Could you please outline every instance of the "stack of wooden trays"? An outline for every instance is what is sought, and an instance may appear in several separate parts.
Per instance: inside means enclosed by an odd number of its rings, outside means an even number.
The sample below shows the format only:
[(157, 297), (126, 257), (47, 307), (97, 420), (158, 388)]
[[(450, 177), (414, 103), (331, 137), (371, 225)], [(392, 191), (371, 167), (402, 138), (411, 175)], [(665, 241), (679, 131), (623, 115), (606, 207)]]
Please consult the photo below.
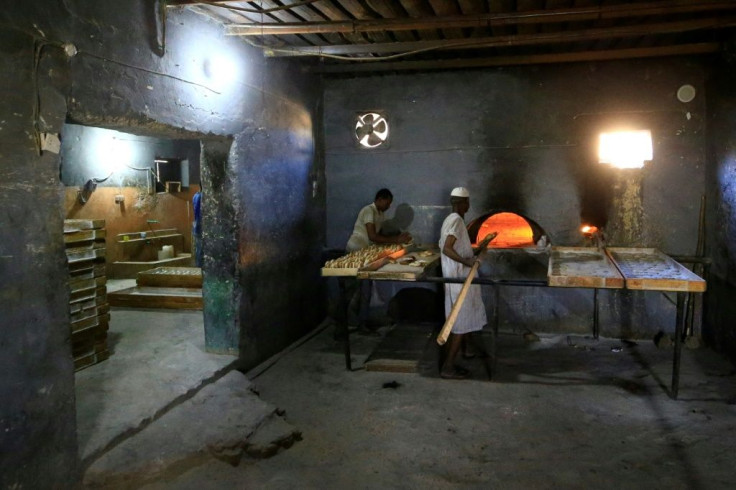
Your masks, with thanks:
[(106, 286), (105, 257), (105, 220), (94, 220), (72, 219), (64, 221), (64, 237), (68, 261), (69, 277), (72, 350), (75, 368), (77, 371), (105, 360), (109, 357), (107, 338), (110, 317)]

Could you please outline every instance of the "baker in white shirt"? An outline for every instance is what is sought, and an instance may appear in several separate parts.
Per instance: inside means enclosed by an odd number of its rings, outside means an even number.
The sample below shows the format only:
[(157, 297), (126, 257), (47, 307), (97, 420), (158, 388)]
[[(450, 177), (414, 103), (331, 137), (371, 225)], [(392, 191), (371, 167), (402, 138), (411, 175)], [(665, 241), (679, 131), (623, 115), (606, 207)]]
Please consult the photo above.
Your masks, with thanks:
[[(460, 278), (465, 279), (477, 259), (463, 218), (469, 208), (469, 191), (463, 187), (458, 187), (452, 190), (450, 199), (453, 212), (443, 221), (439, 243), (442, 272), (444, 277)], [(447, 355), (440, 371), (441, 377), (451, 379), (461, 379), (468, 376), (468, 370), (455, 364), (455, 358), (463, 342), (466, 333), (482, 330), (487, 323), (486, 312), (479, 285), (471, 285), (467, 293), (449, 337)], [(462, 284), (445, 283), (444, 287), (445, 293), (445, 313), (449, 316), (462, 288)]]
[[(393, 196), (389, 189), (383, 188), (376, 193), (374, 201), (370, 204), (362, 208), (358, 215), (351, 235), (346, 246), (346, 252), (352, 252), (367, 247), (373, 244), (398, 244), (410, 242), (412, 238), (408, 231), (394, 236), (385, 236), (380, 233), (384, 220), (384, 212), (388, 210), (392, 204)], [(347, 325), (351, 310), (364, 319), (367, 315), (371, 294), (371, 281), (361, 281), (359, 289), (359, 281), (353, 277), (341, 277), (337, 279), (340, 287), (340, 295), (339, 302), (334, 313), (336, 324), (335, 339), (345, 339), (347, 335)], [(366, 325), (360, 325), (359, 332), (365, 334), (377, 334)]]
[(407, 231), (395, 236), (385, 236), (380, 234), (381, 228), (384, 221), (384, 212), (388, 210), (392, 204), (393, 196), (389, 189), (383, 188), (378, 191), (373, 202), (361, 209), (354, 225), (353, 231), (348, 241), (346, 249), (349, 253), (367, 247), (373, 243), (382, 244), (397, 244), (406, 243), (411, 240), (411, 236)]

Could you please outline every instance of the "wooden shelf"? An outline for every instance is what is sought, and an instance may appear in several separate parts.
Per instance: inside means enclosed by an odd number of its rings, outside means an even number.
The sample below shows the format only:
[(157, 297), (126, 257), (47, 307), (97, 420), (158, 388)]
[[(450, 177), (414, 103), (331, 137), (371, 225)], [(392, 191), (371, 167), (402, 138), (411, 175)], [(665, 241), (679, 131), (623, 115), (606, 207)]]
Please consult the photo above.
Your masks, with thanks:
[(126, 240), (117, 240), (117, 243), (124, 244), (128, 244), (138, 242), (143, 242), (162, 239), (166, 238), (179, 237), (183, 237), (183, 235), (178, 233), (173, 234), (159, 235), (147, 236), (144, 238), (137, 238)]

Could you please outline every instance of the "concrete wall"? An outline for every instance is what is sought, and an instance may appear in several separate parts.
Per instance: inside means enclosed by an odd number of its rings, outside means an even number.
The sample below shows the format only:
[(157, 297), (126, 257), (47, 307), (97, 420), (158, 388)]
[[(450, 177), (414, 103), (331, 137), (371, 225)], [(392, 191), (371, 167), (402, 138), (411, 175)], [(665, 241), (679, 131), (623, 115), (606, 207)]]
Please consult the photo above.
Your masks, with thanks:
[(187, 160), (186, 179), (181, 185), (185, 187), (191, 184), (198, 185), (199, 175), (200, 143), (196, 140), (180, 140), (149, 137), (101, 128), (83, 126), (72, 124), (64, 124), (61, 135), (61, 180), (67, 186), (82, 186), (90, 179), (102, 180), (96, 187), (139, 187), (146, 190), (153, 187), (149, 172), (135, 169), (156, 169), (154, 159), (170, 159)]
[[(136, 243), (128, 245), (118, 243), (119, 234), (135, 232), (174, 228), (181, 234), (181, 246), (175, 244), (176, 252), (192, 252), (191, 224), (193, 220), (192, 198), (199, 186), (191, 186), (188, 190), (178, 193), (162, 193), (150, 195), (139, 187), (98, 187), (90, 196), (85, 204), (81, 204), (78, 197), (79, 187), (66, 187), (64, 201), (65, 219), (106, 219), (106, 256), (108, 277), (114, 278), (113, 269), (110, 265), (114, 261), (128, 260), (132, 257), (143, 255), (155, 259), (161, 244), (154, 242), (147, 244)], [(124, 201), (121, 205), (114, 202), (117, 195), (124, 195)], [(147, 220), (154, 220), (158, 222), (148, 225)]]
[[(202, 140), (205, 155), (211, 148), (218, 157), (205, 160), (203, 171), (205, 222), (205, 317), (208, 347), (216, 351), (240, 352), (244, 367), (257, 363), (313, 327), (323, 314), (317, 262), (324, 237), (324, 171), (314, 135), (320, 132), (320, 82), (304, 75), (296, 66), (282, 61), (265, 61), (260, 54), (237, 39), (223, 37), (220, 26), (196, 14), (169, 10), (165, 40), (156, 2), (141, 0), (126, 2), (75, 0), (52, 2), (33, 0), (7, 6), (0, 11), (0, 165), (3, 189), (0, 198), (0, 269), (3, 279), (0, 308), (4, 312), (0, 340), (0, 488), (69, 488), (77, 479), (74, 398), (62, 222), (64, 215), (59, 155), (48, 151), (38, 156), (33, 129), (58, 135), (65, 122), (110, 128), (149, 137)], [(75, 44), (79, 54), (69, 59), (60, 48), (65, 41)], [(34, 75), (34, 51), (39, 62)]]
[[(693, 59), (674, 59), (509, 68), (425, 74), (388, 75), (327, 80), (325, 90), (325, 135), (328, 188), (327, 245), (334, 248), (344, 247), (359, 208), (372, 200), (375, 190), (386, 185), (393, 191), (395, 209), (402, 208), (402, 218), (418, 242), (436, 242), (442, 220), (449, 213), (448, 192), (458, 184), (470, 188), (471, 206), (467, 221), (491, 209), (508, 210), (528, 216), (545, 229), (554, 245), (583, 245), (579, 229), (583, 221), (606, 227), (610, 244), (625, 246), (651, 246), (676, 255), (695, 252), (700, 198), (704, 191), (705, 103), (702, 95), (686, 105), (676, 100), (676, 90), (687, 82), (703, 93), (704, 68)], [(508, 327), (589, 332), (592, 315), (592, 291), (552, 291), (548, 289), (507, 288), (501, 296), (501, 317)], [(646, 335), (661, 328), (673, 329), (674, 307), (657, 293), (603, 293), (601, 300), (602, 331), (608, 335)], [(597, 163), (595, 152), (599, 132), (620, 127), (652, 130), (655, 160), (641, 171), (614, 171)], [(351, 123), (356, 112), (370, 109), (386, 111), (390, 125), (389, 146), (375, 150), (359, 150), (354, 143)], [(500, 265), (489, 258), (488, 275)], [(533, 268), (544, 279), (546, 268)]]
[[(65, 124), (62, 130), (61, 161), (61, 181), (66, 186), (64, 203), (65, 217), (81, 219), (105, 219), (107, 235), (106, 244), (106, 259), (108, 264), (122, 260), (134, 260), (142, 254), (156, 259), (156, 250), (162, 247), (155, 242), (146, 244), (132, 243), (127, 245), (119, 243), (117, 235), (123, 233), (175, 228), (183, 236), (175, 245), (175, 253), (191, 252), (191, 225), (193, 218), (192, 197), (199, 187), (200, 142), (196, 140), (177, 140), (148, 137), (99, 128)], [(154, 158), (174, 158), (188, 161), (187, 177), (189, 186), (176, 193), (157, 192), (149, 172), (129, 168), (154, 168)], [(91, 193), (83, 193), (81, 200), (79, 194), (86, 182), (92, 178), (103, 179)], [(119, 195), (125, 196), (123, 203), (116, 203), (114, 198)], [(112, 266), (108, 268), (108, 277), (114, 277)], [(158, 222), (149, 224), (148, 219)]]
[(709, 112), (709, 147), (707, 181), (708, 195), (706, 239), (706, 253), (713, 261), (710, 269), (704, 330), (704, 337), (714, 346), (736, 362), (736, 305), (733, 300), (736, 296), (736, 209), (736, 78), (733, 74), (735, 69), (732, 53), (730, 58), (719, 60), (717, 74), (711, 81), (708, 94)]

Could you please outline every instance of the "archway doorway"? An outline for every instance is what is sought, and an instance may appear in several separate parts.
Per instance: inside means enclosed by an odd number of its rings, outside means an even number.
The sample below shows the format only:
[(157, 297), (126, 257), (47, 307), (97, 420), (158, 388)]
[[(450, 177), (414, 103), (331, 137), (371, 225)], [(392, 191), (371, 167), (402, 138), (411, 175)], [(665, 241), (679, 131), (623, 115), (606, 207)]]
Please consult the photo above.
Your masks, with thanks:
[[(94, 253), (86, 257), (83, 266), (70, 273), (70, 287), (74, 303), (70, 326), (73, 355), (77, 369), (75, 377), (78, 447), (84, 467), (119, 441), (122, 433), (142, 429), (151, 418), (185, 394), (196, 389), (236, 361), (236, 357), (213, 354), (206, 349), (201, 269), (198, 284), (154, 284), (169, 300), (164, 303), (116, 304), (110, 298), (121, 290), (139, 288), (141, 273), (163, 269), (195, 269), (192, 240), (193, 196), (200, 187), (199, 164), (204, 140), (198, 135), (173, 133), (176, 137), (143, 128), (106, 128), (66, 124), (62, 131), (61, 175), (64, 186), (63, 213), (65, 217), (97, 226), (90, 242), (72, 244), (66, 240), (68, 248), (89, 247)], [(184, 296), (173, 289), (198, 290), (198, 307), (192, 308), (191, 302), (176, 304)], [(140, 301), (144, 295), (139, 291), (129, 297)], [(148, 280), (167, 275), (148, 273)]]
[(546, 233), (535, 221), (521, 214), (503, 210), (487, 212), (472, 221), (468, 226), (469, 234), (473, 243), (480, 243), (489, 233), (497, 232), (497, 237), (490, 243), (489, 248), (522, 248), (535, 246)]

